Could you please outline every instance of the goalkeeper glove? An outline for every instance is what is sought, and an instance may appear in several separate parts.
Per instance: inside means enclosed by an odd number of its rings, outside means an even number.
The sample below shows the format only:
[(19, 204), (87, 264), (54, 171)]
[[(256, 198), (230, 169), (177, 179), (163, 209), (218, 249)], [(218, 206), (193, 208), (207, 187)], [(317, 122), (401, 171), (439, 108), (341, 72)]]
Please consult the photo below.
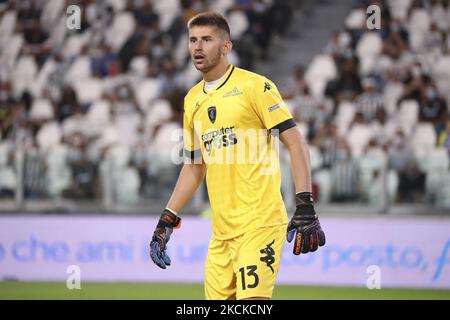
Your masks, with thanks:
[(313, 252), (317, 250), (319, 246), (325, 246), (325, 235), (321, 227), (313, 205), (313, 199), (311, 193), (307, 192), (303, 192), (296, 194), (296, 210), (287, 228), (287, 241), (291, 242), (295, 236), (295, 240), (293, 249), (293, 253), (296, 255), (303, 253)]
[(181, 220), (178, 216), (166, 209), (165, 209), (161, 215), (159, 221), (153, 234), (152, 240), (150, 244), (150, 256), (154, 263), (161, 268), (164, 269), (172, 263), (169, 257), (166, 252), (167, 244), (169, 240), (174, 228), (177, 229), (181, 226)]

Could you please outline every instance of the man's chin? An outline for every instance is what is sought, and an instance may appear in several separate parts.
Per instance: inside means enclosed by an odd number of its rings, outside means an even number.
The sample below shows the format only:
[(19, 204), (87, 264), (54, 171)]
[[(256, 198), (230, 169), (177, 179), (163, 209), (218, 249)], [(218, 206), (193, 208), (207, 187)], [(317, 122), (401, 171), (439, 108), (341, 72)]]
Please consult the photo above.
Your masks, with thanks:
[(207, 73), (211, 68), (203, 64), (198, 64), (194, 63), (195, 68), (199, 71), (203, 73)]

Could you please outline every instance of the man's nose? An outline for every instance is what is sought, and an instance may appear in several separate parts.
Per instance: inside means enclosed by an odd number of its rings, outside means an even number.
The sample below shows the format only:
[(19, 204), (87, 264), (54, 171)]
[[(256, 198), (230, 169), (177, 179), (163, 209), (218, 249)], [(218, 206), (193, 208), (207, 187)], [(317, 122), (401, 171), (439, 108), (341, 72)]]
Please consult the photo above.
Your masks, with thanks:
[(195, 45), (195, 49), (197, 50), (201, 50), (202, 48), (202, 43), (204, 43), (200, 40), (196, 42)]

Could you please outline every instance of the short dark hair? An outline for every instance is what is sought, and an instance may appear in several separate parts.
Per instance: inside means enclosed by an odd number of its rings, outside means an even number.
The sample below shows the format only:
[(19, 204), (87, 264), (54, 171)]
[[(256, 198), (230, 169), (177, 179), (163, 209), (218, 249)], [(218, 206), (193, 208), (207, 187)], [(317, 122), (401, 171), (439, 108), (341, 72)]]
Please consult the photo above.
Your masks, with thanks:
[(189, 20), (187, 24), (188, 29), (195, 26), (215, 26), (220, 30), (226, 33), (227, 37), (230, 38), (230, 29), (227, 21), (221, 14), (214, 12), (204, 12), (196, 15)]

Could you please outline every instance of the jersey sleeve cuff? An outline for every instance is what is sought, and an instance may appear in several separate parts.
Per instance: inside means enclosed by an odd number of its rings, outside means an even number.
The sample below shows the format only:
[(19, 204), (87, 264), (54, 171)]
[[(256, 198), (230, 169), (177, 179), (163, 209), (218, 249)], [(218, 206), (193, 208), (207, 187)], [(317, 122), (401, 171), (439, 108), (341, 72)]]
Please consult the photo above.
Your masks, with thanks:
[(184, 156), (189, 159), (193, 160), (197, 158), (201, 157), (201, 149), (199, 149), (192, 151), (185, 149), (184, 150)]
[(284, 131), (291, 128), (296, 126), (296, 124), (292, 118), (289, 119), (284, 121), (276, 125), (270, 129), (271, 134), (274, 135), (278, 135), (282, 133)]

